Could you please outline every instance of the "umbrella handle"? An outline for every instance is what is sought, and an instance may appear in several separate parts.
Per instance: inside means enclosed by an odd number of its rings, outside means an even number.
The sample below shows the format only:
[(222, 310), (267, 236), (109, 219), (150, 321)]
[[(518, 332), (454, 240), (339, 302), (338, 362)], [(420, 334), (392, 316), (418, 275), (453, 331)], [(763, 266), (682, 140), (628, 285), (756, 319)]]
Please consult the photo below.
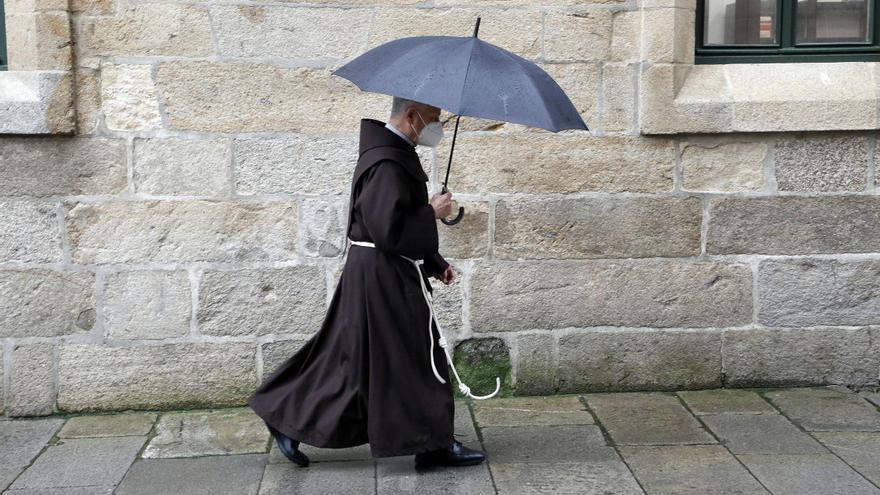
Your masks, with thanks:
[[(450, 220), (441, 217), (441, 221), (445, 224), (450, 226), (454, 225), (458, 223), (462, 220), (464, 213), (464, 207), (459, 207), (458, 213), (456, 217)], [(446, 186), (447, 185), (443, 185), (441, 192), (445, 194), (448, 190)]]

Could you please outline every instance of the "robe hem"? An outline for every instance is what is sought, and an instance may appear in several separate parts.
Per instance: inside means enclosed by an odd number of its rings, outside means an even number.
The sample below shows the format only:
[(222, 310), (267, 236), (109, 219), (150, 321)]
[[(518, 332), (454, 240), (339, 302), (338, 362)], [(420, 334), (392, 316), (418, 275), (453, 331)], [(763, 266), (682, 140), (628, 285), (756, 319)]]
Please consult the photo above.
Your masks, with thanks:
[[(368, 439), (362, 440), (353, 440), (349, 442), (329, 442), (322, 440), (312, 434), (299, 430), (289, 429), (269, 421), (256, 411), (248, 398), (248, 402), (251, 408), (255, 410), (263, 421), (290, 438), (299, 441), (304, 444), (319, 448), (338, 449), (355, 447), (369, 443)], [(408, 449), (390, 450), (377, 450), (370, 447), (372, 457), (376, 458), (387, 457), (392, 457), (417, 454), (445, 448), (451, 444), (455, 434), (450, 434), (449, 438), (426, 443), (421, 446)]]

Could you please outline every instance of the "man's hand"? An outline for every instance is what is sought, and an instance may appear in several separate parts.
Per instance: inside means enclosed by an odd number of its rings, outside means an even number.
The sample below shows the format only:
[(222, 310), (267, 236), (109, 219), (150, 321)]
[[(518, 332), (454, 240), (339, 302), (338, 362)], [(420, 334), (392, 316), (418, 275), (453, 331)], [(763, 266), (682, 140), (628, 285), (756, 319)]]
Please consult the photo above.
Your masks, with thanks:
[(451, 283), (455, 280), (455, 272), (452, 266), (450, 264), (443, 273), (433, 276), (448, 286)]
[(452, 204), (451, 199), (452, 195), (451, 191), (444, 194), (437, 193), (433, 194), (429, 202), (434, 209), (435, 219), (444, 218), (448, 217), (452, 211)]

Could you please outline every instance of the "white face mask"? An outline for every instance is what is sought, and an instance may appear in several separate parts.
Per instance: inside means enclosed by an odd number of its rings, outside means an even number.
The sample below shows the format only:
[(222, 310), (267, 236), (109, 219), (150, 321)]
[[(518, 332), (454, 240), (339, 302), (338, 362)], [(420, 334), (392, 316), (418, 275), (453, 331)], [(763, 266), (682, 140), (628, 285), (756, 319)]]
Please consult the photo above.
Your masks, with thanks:
[(444, 136), (442, 125), (439, 121), (437, 121), (426, 124), (421, 116), (417, 111), (417, 114), (424, 125), (424, 126), (421, 132), (418, 136), (416, 142), (420, 145), (431, 147), (437, 146)]

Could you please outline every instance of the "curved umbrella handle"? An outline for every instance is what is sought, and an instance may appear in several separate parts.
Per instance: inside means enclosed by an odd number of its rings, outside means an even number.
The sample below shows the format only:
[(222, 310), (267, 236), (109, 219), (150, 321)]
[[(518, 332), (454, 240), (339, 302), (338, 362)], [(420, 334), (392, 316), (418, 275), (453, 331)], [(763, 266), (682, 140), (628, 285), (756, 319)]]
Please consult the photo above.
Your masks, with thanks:
[[(441, 217), (441, 221), (445, 224), (450, 226), (458, 223), (462, 220), (464, 213), (464, 207), (459, 207), (458, 213), (456, 217), (450, 220)], [(444, 184), (440, 192), (444, 194), (448, 192), (448, 187)], [(448, 176), (448, 169), (447, 174)]]
[(464, 207), (459, 207), (459, 209), (458, 213), (456, 217), (450, 220), (449, 220), (445, 218), (441, 218), (441, 221), (445, 224), (450, 226), (458, 223), (462, 220), (464, 213)]

